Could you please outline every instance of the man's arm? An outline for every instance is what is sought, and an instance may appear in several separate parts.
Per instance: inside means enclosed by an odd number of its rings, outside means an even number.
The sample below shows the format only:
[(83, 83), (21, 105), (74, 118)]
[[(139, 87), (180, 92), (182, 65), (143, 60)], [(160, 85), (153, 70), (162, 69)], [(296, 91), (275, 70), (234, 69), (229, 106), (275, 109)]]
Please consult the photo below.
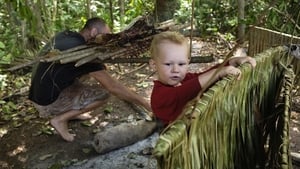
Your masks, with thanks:
[(99, 70), (101, 71), (97, 71), (89, 73), (89, 75), (96, 79), (97, 81), (101, 83), (102, 86), (114, 95), (120, 98), (129, 102), (131, 102), (144, 107), (145, 108), (149, 111), (152, 111), (150, 105), (150, 104), (146, 99), (135, 93), (126, 87), (117, 80), (115, 79), (109, 74), (104, 70)]

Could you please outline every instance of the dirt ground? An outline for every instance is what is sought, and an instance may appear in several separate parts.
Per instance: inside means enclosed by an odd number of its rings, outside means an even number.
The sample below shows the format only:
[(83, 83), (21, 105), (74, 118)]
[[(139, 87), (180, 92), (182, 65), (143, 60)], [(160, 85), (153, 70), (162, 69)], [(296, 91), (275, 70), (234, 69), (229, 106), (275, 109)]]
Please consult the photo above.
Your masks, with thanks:
[[(122, 123), (130, 123), (144, 118), (134, 109), (133, 109), (131, 105), (113, 96), (111, 96), (105, 106), (99, 108), (91, 113), (93, 117), (91, 120), (82, 121), (76, 120), (70, 122), (69, 124), (70, 132), (76, 134), (75, 141), (70, 143), (62, 140), (56, 132), (49, 124), (47, 119), (40, 119), (37, 115), (29, 121), (24, 123), (20, 126), (16, 127), (11, 126), (14, 124), (5, 124), (1, 121), (1, 128), (6, 128), (10, 130), (0, 138), (0, 169), (44, 169), (51, 168), (56, 169), (67, 166), (90, 159), (99, 155), (94, 149), (92, 145), (94, 137), (96, 133), (110, 127), (112, 127)], [(28, 106), (33, 106), (26, 100), (25, 96), (19, 99), (26, 101)], [(149, 146), (144, 149), (150, 148), (151, 144), (146, 144)], [(147, 90), (141, 94), (146, 94)], [(142, 164), (135, 164), (138, 166)]]
[[(70, 169), (81, 168), (99, 168), (99, 164), (103, 168), (106, 164), (108, 168), (118, 168), (122, 169), (127, 168), (156, 168), (154, 159), (145, 151), (150, 150), (154, 145), (157, 138), (157, 133), (134, 145), (101, 156), (92, 148), (92, 143), (95, 133), (124, 122), (129, 123), (136, 120), (143, 119), (141, 115), (127, 103), (113, 96), (111, 96), (107, 104), (92, 112), (93, 117), (91, 120), (83, 121), (75, 120), (69, 123), (70, 133), (76, 133), (75, 141), (70, 143), (63, 141), (49, 124), (47, 119), (41, 119), (33, 108), (30, 102), (26, 98), (26, 94), (17, 98), (25, 108), (23, 114), (28, 119), (24, 119), (20, 124), (15, 121), (6, 121), (0, 118), (0, 169), (57, 169), (65, 167)], [(112, 65), (114, 71), (109, 69), (114, 77), (120, 80), (127, 86), (138, 93), (149, 99), (151, 93), (152, 83), (152, 73), (147, 64), (136, 64), (132, 65), (126, 64), (122, 64), (116, 72), (116, 65)], [(300, 112), (297, 110), (292, 112), (290, 127), (290, 149), (296, 155), (300, 156)], [(214, 48), (214, 55), (224, 55), (225, 52)], [(300, 100), (295, 99), (293, 107), (300, 107)], [(107, 164), (107, 159), (109, 159), (108, 163), (117, 162), (115, 167), (112, 167)], [(204, 68), (210, 64), (198, 64), (196, 65)], [(28, 109), (33, 112), (30, 116), (26, 115)], [(87, 164), (89, 160), (94, 162)], [(294, 169), (300, 168), (295, 165)], [(100, 159), (106, 162), (99, 162)], [(203, 48), (203, 43), (199, 45)], [(129, 163), (125, 163), (126, 159)], [(209, 45), (214, 46), (215, 44)]]

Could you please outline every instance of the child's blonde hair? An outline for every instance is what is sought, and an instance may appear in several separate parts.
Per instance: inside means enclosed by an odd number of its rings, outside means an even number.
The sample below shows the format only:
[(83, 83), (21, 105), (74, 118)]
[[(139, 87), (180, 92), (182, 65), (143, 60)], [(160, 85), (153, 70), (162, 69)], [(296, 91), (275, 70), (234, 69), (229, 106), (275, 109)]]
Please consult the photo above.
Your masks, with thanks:
[(190, 57), (190, 52), (188, 46), (188, 42), (186, 38), (181, 34), (177, 32), (169, 31), (165, 31), (167, 32), (163, 32), (154, 36), (152, 41), (151, 43), (150, 50), (151, 58), (155, 59), (154, 58), (157, 54), (158, 49), (158, 45), (163, 42), (168, 41), (173, 43), (182, 45), (186, 45), (188, 50), (188, 57)]

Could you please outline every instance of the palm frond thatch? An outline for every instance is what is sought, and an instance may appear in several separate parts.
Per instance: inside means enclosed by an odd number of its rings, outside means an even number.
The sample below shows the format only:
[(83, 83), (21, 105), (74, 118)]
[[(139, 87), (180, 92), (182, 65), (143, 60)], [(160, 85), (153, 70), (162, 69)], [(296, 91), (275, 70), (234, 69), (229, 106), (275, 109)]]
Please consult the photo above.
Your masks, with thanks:
[[(253, 71), (249, 64), (242, 65), (241, 69), (243, 73), (240, 81), (235, 80), (234, 77), (225, 78), (218, 82), (204, 93), (200, 100), (191, 101), (183, 112), (185, 116), (169, 126), (161, 135), (158, 141), (153, 153), (158, 162), (159, 169), (172, 169), (176, 168), (189, 169), (216, 169), (247, 168), (251, 169), (256, 168), (289, 168), (290, 162), (288, 155), (288, 128), (290, 97), (289, 93), (293, 86), (294, 75), (293, 70), (286, 67), (295, 61), (288, 55), (286, 50), (282, 47), (275, 47), (256, 55), (257, 65)], [(278, 104), (283, 97), (283, 104)], [(179, 130), (178, 125), (183, 126)]]

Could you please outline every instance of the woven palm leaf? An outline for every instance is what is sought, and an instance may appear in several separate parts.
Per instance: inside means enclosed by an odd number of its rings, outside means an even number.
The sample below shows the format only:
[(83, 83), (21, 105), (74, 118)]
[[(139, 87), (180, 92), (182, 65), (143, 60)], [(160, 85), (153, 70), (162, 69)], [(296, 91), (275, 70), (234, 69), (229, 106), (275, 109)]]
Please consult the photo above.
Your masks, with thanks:
[[(290, 161), (288, 155), (288, 129), (290, 98), (289, 93), (293, 87), (294, 74), (292, 69), (287, 68), (293, 61), (282, 46), (276, 48), (272, 48), (256, 55), (257, 65), (253, 71), (249, 64), (241, 65), (242, 77), (239, 81), (231, 77), (227, 77), (219, 81), (205, 92), (200, 99), (191, 101), (183, 111), (184, 115), (182, 119), (179, 119), (172, 124), (161, 134), (153, 153), (158, 162), (159, 169), (173, 169), (177, 168), (186, 169), (226, 169), (239, 168), (243, 169), (266, 168), (290, 168)], [(180, 123), (181, 128), (177, 127)]]

